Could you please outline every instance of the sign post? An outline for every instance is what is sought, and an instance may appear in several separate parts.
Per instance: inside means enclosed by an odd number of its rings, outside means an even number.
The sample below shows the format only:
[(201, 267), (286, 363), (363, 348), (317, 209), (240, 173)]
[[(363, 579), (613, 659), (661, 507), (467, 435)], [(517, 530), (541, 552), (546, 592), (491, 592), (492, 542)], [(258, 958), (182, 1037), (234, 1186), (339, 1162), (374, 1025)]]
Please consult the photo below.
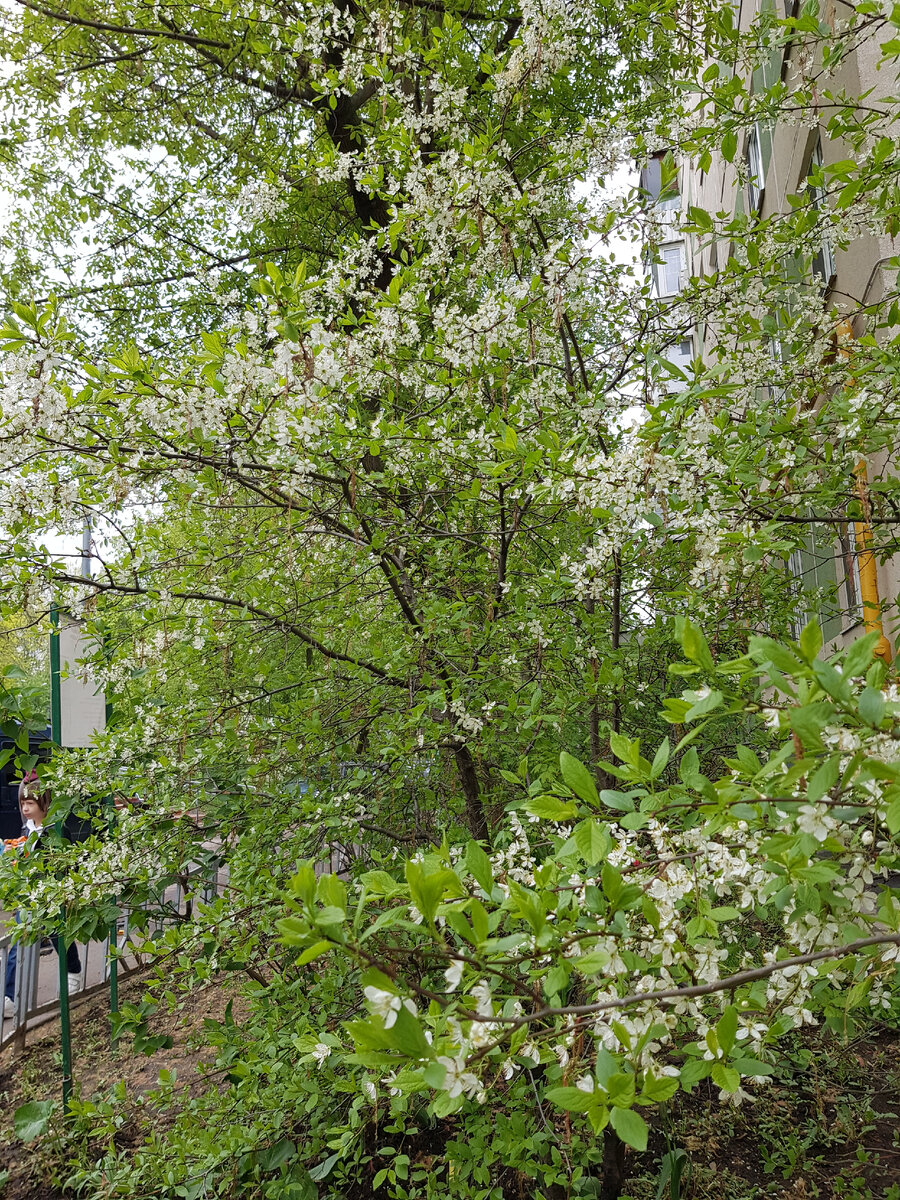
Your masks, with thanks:
[[(62, 1094), (63, 1112), (67, 1111), (72, 1089), (71, 1033), (68, 990), (67, 955), (68, 946), (65, 941), (64, 927), (66, 915), (64, 908), (61, 913), (61, 925), (58, 946), (58, 961), (62, 1078)], [(55, 602), (51, 607), (50, 617), (52, 626), (50, 642), (51, 694), (51, 738), (54, 745), (62, 746), (60, 634), (59, 629), (59, 611)], [(61, 825), (56, 828), (61, 834)]]
[[(79, 661), (88, 657), (94, 647), (86, 637), (81, 623), (64, 616), (61, 621), (58, 605), (52, 604), (51, 609), (50, 665), (51, 669), (51, 738), (56, 746), (67, 748), (85, 748), (93, 745), (96, 733), (105, 729), (107, 712), (105, 696)], [(63, 1079), (62, 1088), (63, 1108), (67, 1108), (72, 1089), (71, 1029), (66, 961), (68, 947), (61, 929), (59, 948), (59, 996)], [(111, 981), (111, 994), (116, 995), (116, 984)], [(64, 928), (65, 914), (63, 910), (61, 917)]]

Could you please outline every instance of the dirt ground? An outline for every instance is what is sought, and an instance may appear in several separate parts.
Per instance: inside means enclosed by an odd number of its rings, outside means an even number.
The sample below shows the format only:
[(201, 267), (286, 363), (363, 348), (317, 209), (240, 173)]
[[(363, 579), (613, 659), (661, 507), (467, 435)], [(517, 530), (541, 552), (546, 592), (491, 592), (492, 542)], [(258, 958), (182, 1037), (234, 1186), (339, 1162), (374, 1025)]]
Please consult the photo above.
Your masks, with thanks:
[[(200, 1086), (195, 1067), (204, 1054), (196, 1049), (195, 1037), (207, 1017), (220, 1018), (231, 995), (225, 988), (212, 986), (196, 992), (190, 1009), (184, 1012), (178, 1026), (167, 1031), (172, 1032), (174, 1044), (151, 1055), (134, 1053), (129, 1045), (116, 1049), (111, 1046), (108, 994), (104, 991), (73, 1006), (72, 1019), (73, 1080), (76, 1094), (86, 1097), (106, 1090), (119, 1080), (123, 1081), (131, 1097), (156, 1087), (161, 1069), (178, 1070), (178, 1087), (191, 1089)], [(54, 1020), (29, 1033), (25, 1051), (17, 1055), (8, 1047), (0, 1056), (0, 1199), (12, 1200), (61, 1200), (64, 1194), (47, 1184), (40, 1142), (24, 1146), (13, 1130), (13, 1114), (19, 1106), (29, 1101), (61, 1098), (62, 1070), (58, 1020)], [(138, 972), (120, 984), (120, 1003), (135, 1002), (141, 998), (144, 972)]]
[[(627, 1177), (621, 1200), (755, 1200), (764, 1196), (786, 1200), (900, 1200), (900, 1030), (879, 1025), (846, 1042), (815, 1029), (785, 1040), (783, 1064), (767, 1086), (750, 1088), (754, 1097), (737, 1108), (720, 1103), (717, 1089), (706, 1083), (652, 1114), (651, 1142), (645, 1154), (627, 1154)], [(193, 1092), (207, 1085), (194, 1069), (204, 1057), (202, 1031), (205, 1017), (221, 1018), (229, 999), (240, 1006), (231, 989), (214, 985), (196, 992), (173, 1029), (170, 1016), (164, 1022), (175, 1043), (149, 1056), (111, 1047), (107, 997), (104, 992), (76, 1006), (73, 1013), (74, 1076), (78, 1093), (86, 1098), (123, 1080), (130, 1099), (156, 1086), (161, 1069), (178, 1069), (178, 1087)], [(61, 1074), (58, 1025), (54, 1021), (32, 1034), (25, 1052), (14, 1059), (8, 1049), (0, 1059), (0, 1200), (64, 1200), (64, 1194), (48, 1185), (48, 1150), (41, 1140), (24, 1146), (13, 1131), (13, 1112), (22, 1103), (59, 1097)], [(688, 1165), (677, 1189), (660, 1188), (660, 1167), (666, 1153), (685, 1150)], [(143, 980), (139, 974), (123, 983), (122, 1002), (140, 1000)], [(122, 1144), (128, 1146), (128, 1129), (124, 1129)]]

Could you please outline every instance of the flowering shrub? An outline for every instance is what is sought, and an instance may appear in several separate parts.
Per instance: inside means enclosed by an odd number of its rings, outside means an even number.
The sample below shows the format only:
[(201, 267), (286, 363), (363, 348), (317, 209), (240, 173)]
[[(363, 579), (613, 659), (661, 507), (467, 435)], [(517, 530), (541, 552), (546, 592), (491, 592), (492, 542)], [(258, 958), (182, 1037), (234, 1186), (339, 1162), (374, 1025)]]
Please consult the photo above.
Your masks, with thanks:
[[(897, 294), (880, 257), (863, 294), (823, 297), (815, 254), (898, 231), (894, 12), (862, 4), (831, 25), (808, 5), (783, 19), (773, 8), (737, 29), (731, 3), (701, 0), (685, 12), (643, 0), (485, 5), (421, 2), (245, 3), (225, 9), (109, 3), (14, 5), (0, 19), (5, 95), (0, 183), (10, 211), (0, 242), (9, 295), (0, 335), (0, 607), (31, 621), (56, 603), (84, 620), (113, 715), (91, 750), (57, 753), (40, 770), (56, 809), (94, 813), (97, 835), (76, 850), (56, 849), (46, 870), (0, 864), (0, 902), (80, 936), (104, 928), (120, 902), (166, 916), (164, 887), (221, 858), (228, 887), (144, 945), (159, 974), (120, 1026), (148, 1049), (150, 1019), (197, 987), (229, 980), (245, 1003), (210, 1027), (217, 1073), (202, 1094), (177, 1100), (169, 1081), (156, 1099), (180, 1115), (133, 1156), (108, 1145), (126, 1099), (78, 1101), (84, 1139), (72, 1181), (93, 1194), (313, 1196), (316, 1190), (479, 1196), (502, 1189), (592, 1195), (601, 1149), (643, 1145), (652, 1107), (709, 1077), (729, 1103), (753, 1094), (776, 1059), (780, 1034), (815, 1020), (837, 1028), (894, 1003), (897, 905), (889, 885), (897, 831), (894, 685), (866, 643), (824, 659), (813, 622), (796, 645), (778, 641), (806, 611), (835, 609), (838, 587), (797, 588), (783, 568), (793, 553), (866, 522), (876, 556), (896, 552)], [(772, 217), (695, 206), (656, 209), (633, 180), (633, 162), (660, 161), (660, 196), (674, 195), (680, 164), (728, 163), (728, 188), (747, 184), (746, 138), (777, 122), (815, 124), (840, 144)], [(655, 296), (647, 267), (673, 229), (693, 252), (678, 298)], [(838, 73), (859, 47), (885, 67), (880, 94), (857, 104)], [(140, 796), (108, 833), (97, 795)], [(64, 552), (90, 522), (94, 573)], [(669, 361), (673, 345), (704, 346), (685, 370)], [(416, 1161), (385, 1139), (415, 1127)], [(666, 700), (680, 637), (684, 692)], [(864, 331), (850, 346), (837, 321)]]
[[(724, 1102), (741, 1104), (771, 1075), (785, 1031), (822, 1022), (845, 1032), (858, 1010), (893, 1011), (900, 997), (900, 895), (890, 885), (900, 864), (900, 694), (871, 655), (877, 635), (869, 635), (831, 659), (822, 659), (819, 626), (809, 624), (795, 647), (752, 636), (746, 657), (715, 665), (700, 631), (685, 621), (681, 640), (693, 663), (682, 669), (708, 681), (667, 702), (666, 718), (684, 734), (645, 757), (638, 739), (612, 736), (617, 763), (604, 765), (619, 787), (597, 791), (590, 771), (563, 752), (559, 774), (516, 780), (522, 797), (509, 808), (505, 844), (489, 854), (477, 843), (433, 847), (406, 860), (402, 873), (367, 872), (352, 886), (304, 866), (292, 881), (281, 936), (300, 951), (298, 965), (338, 952), (358, 963), (368, 1018), (347, 1024), (341, 1053), (365, 1068), (362, 1084), (369, 1092), (431, 1093), (431, 1112), (444, 1118), (469, 1102), (486, 1104), (516, 1076), (540, 1071), (544, 1101), (585, 1117), (596, 1134), (609, 1125), (630, 1147), (645, 1149), (648, 1125), (641, 1113), (710, 1077)], [(714, 779), (701, 772), (696, 746), (708, 726), (729, 712), (759, 713), (763, 704), (774, 728), (768, 757), (739, 745)]]

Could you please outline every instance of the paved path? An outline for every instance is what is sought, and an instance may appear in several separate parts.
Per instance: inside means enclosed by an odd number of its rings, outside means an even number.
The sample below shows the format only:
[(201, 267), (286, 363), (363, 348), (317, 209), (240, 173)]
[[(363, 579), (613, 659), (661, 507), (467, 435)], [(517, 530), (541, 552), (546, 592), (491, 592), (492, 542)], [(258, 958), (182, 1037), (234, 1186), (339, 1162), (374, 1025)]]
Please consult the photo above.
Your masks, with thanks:
[[(58, 994), (58, 977), (59, 967), (57, 954), (52, 951), (41, 954), (39, 962), (37, 1000), (38, 1007), (56, 998)], [(82, 967), (82, 987), (90, 987), (104, 980), (104, 966), (105, 944), (95, 942), (86, 946), (82, 943), (78, 944)], [(8, 914), (0, 913), (0, 933), (5, 933), (14, 923), (9, 920)]]
[[(57, 1001), (59, 993), (59, 959), (53, 950), (40, 955), (38, 965), (36, 1008), (40, 1009)], [(78, 944), (82, 967), (79, 990), (91, 989), (104, 982), (106, 945), (100, 942), (93, 942), (86, 945), (82, 943)], [(14, 923), (8, 913), (0, 913), (0, 934), (6, 933)], [(6, 1020), (3, 1024), (2, 1040), (5, 1044), (14, 1031), (13, 1021)]]

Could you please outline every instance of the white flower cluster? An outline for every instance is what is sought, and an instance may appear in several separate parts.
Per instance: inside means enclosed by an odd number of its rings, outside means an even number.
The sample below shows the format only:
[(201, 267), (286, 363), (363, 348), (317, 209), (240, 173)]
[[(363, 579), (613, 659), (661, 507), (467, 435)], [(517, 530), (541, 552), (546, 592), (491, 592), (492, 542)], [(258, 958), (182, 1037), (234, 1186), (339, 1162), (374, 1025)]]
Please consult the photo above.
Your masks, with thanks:
[(238, 214), (244, 221), (252, 223), (276, 219), (283, 213), (286, 203), (284, 188), (263, 179), (259, 179), (246, 183), (238, 195), (235, 206)]
[(478, 735), (484, 727), (484, 720), (474, 716), (467, 712), (465, 702), (459, 698), (454, 698), (449, 701), (448, 707), (453, 716), (456, 725), (466, 733), (472, 736)]

